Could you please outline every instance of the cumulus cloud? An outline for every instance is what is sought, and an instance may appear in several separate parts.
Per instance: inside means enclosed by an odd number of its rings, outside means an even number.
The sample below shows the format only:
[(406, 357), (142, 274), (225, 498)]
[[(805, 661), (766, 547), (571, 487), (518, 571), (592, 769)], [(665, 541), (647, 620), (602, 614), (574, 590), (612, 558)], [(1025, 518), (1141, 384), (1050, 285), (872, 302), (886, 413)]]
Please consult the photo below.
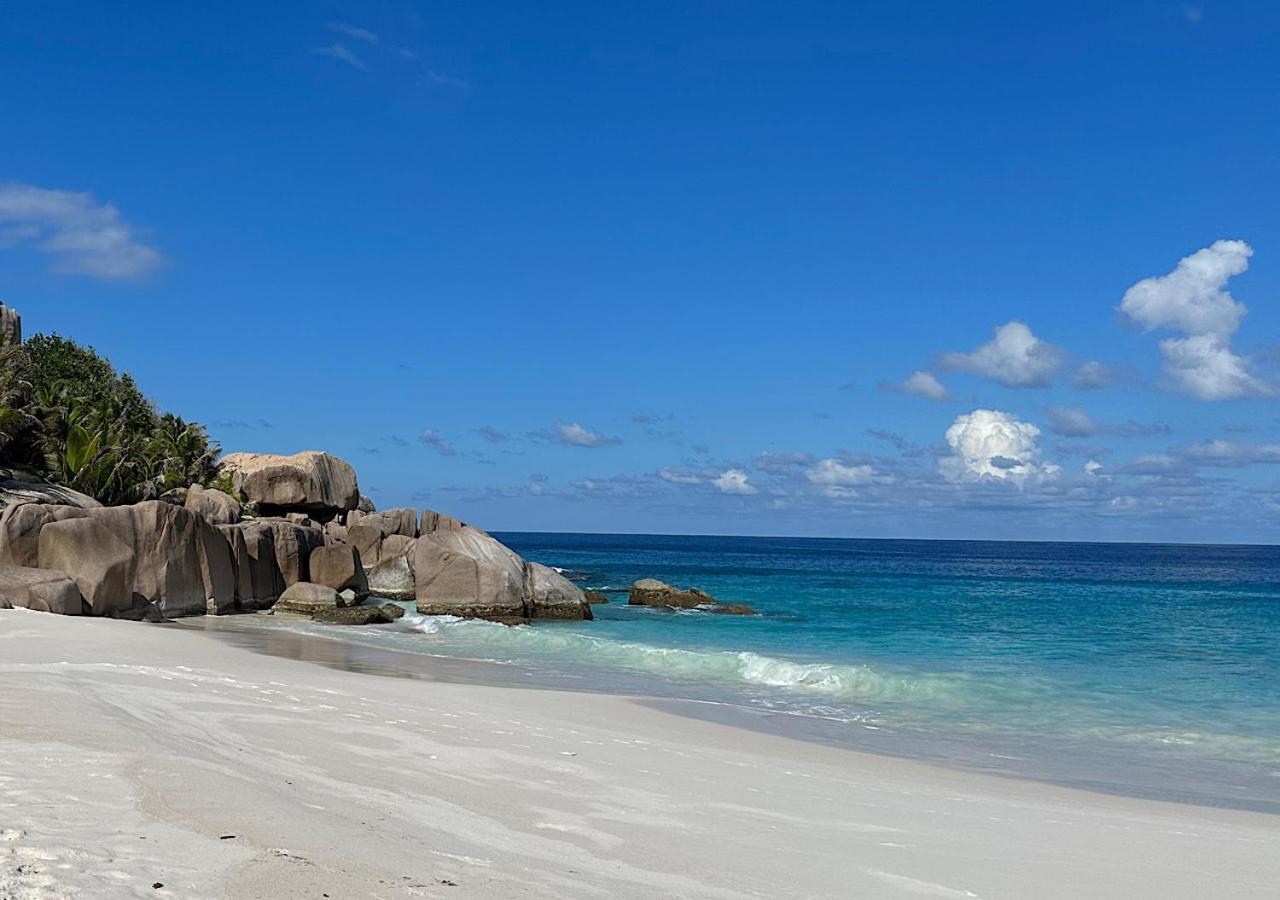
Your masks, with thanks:
[(1182, 259), (1174, 270), (1165, 275), (1143, 279), (1129, 288), (1123, 296), (1119, 311), (1148, 331), (1160, 328), (1168, 328), (1190, 334), (1232, 334), (1248, 309), (1225, 290), (1226, 281), (1245, 271), (1253, 251), (1247, 243), (1237, 240), (1219, 240), (1212, 245)]
[(747, 474), (739, 468), (729, 468), (711, 482), (720, 493), (739, 495), (751, 495), (757, 493), (757, 488), (749, 483)]
[(900, 383), (885, 383), (881, 385), (882, 389), (889, 390), (904, 394), (924, 397), (936, 401), (943, 400), (948, 397), (948, 391), (933, 374), (923, 370), (917, 370)]
[(1165, 373), (1188, 394), (1202, 400), (1223, 400), (1249, 396), (1267, 396), (1274, 392), (1272, 387), (1250, 373), (1248, 359), (1233, 352), (1226, 337), (1216, 334), (1199, 334), (1184, 338), (1171, 338), (1160, 341), (1161, 351), (1165, 359)]
[(555, 438), (561, 443), (571, 446), (586, 448), (597, 448), (621, 444), (621, 439), (616, 437), (608, 436), (584, 427), (576, 422), (567, 424), (563, 423), (556, 423), (554, 433)]
[(945, 438), (953, 454), (940, 460), (939, 464), (944, 476), (953, 481), (974, 481), (986, 478), (1005, 479), (1021, 484), (1033, 476), (1052, 476), (1057, 474), (1059, 466), (1039, 462), (1040, 451), (1036, 441), (1041, 431), (1036, 425), (1022, 421), (1013, 415), (995, 410), (980, 409), (958, 416), (946, 432)]
[(361, 58), (342, 42), (336, 42), (329, 46), (313, 49), (311, 54), (337, 60), (362, 71), (368, 71), (368, 67)]
[(0, 247), (29, 244), (52, 258), (55, 271), (85, 275), (105, 280), (123, 280), (144, 276), (157, 268), (163, 260), (158, 251), (138, 239), (133, 229), (113, 205), (97, 203), (90, 193), (46, 189), (19, 183), (0, 184)]
[(443, 456), (452, 456), (456, 454), (456, 450), (452, 443), (447, 440), (434, 429), (428, 428), (423, 431), (419, 437), (419, 442), (434, 449)]
[(1125, 292), (1119, 308), (1122, 313), (1145, 330), (1166, 329), (1182, 332), (1186, 337), (1163, 339), (1160, 344), (1166, 374), (1175, 387), (1201, 400), (1221, 400), (1273, 394), (1273, 388), (1250, 372), (1250, 360), (1234, 352), (1229, 343), (1247, 309), (1225, 289), (1229, 279), (1246, 271), (1253, 249), (1240, 240), (1221, 240), (1182, 259), (1171, 273), (1138, 281)]
[(1012, 321), (995, 329), (992, 340), (970, 353), (948, 353), (943, 355), (941, 363), (945, 368), (979, 375), (1013, 387), (1043, 387), (1048, 385), (1063, 363), (1064, 354), (1061, 349), (1036, 337), (1027, 325), (1018, 321)]

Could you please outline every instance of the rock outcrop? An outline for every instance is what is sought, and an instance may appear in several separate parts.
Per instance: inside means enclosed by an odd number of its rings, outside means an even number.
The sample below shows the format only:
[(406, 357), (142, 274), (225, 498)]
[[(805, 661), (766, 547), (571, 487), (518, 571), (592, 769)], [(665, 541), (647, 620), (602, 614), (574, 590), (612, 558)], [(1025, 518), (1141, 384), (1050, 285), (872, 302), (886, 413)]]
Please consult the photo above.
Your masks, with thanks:
[(421, 514), (419, 528), (419, 534), (428, 534), (440, 531), (461, 529), (469, 526), (457, 519), (429, 509), (424, 509)]
[(102, 505), (94, 498), (65, 487), (44, 483), (27, 474), (14, 470), (0, 469), (0, 507), (6, 508), (26, 503), (73, 506), (80, 508), (96, 508)]
[(675, 610), (680, 609), (701, 609), (709, 612), (738, 615), (756, 615), (755, 611), (744, 604), (723, 604), (712, 596), (696, 588), (680, 589), (656, 579), (643, 579), (634, 583), (630, 590), (628, 604)]
[(64, 615), (79, 615), (83, 612), (84, 602), (76, 582), (63, 572), (29, 567), (0, 567), (0, 609), (7, 609), (16, 607)]
[(21, 316), (17, 310), (0, 303), (0, 345), (17, 345), (22, 343), (22, 324)]
[(350, 590), (357, 597), (366, 596), (369, 592), (367, 576), (358, 550), (354, 547), (348, 545), (319, 546), (311, 552), (309, 560), (310, 580), (314, 583), (330, 587), (339, 592)]
[(85, 517), (48, 522), (39, 532), (39, 568), (65, 573), (74, 581), (92, 615), (109, 616), (124, 613), (133, 607), (133, 595), (130, 589), (130, 574), (135, 562), (132, 549), (103, 525)]
[(414, 600), (416, 596), (416, 585), (413, 564), (414, 553), (408, 552), (381, 561), (367, 571), (368, 590), (370, 595), (395, 600)]
[(220, 490), (204, 488), (196, 483), (188, 488), (183, 506), (199, 515), (212, 525), (225, 525), (234, 524), (240, 521), (242, 513), (241, 505), (235, 498)]
[(343, 512), (357, 508), (360, 498), (355, 470), (346, 462), (331, 455), (316, 451), (308, 451), (288, 456), (248, 453), (231, 453), (219, 462), (220, 471), (230, 474), (235, 491), (255, 504), (265, 516), (292, 512), (306, 513), (324, 522)]
[(300, 581), (290, 586), (280, 597), (275, 604), (272, 611), (275, 614), (291, 614), (313, 616), (321, 611), (335, 609), (342, 605), (342, 600), (337, 591), (323, 585)]
[(588, 590), (584, 592), (584, 598), (588, 604), (592, 605), (607, 604), (610, 602), (609, 598), (599, 591), (593, 590)]
[(273, 534), (273, 547), (278, 568), (285, 588), (298, 582), (310, 580), (309, 559), (313, 550), (324, 545), (323, 533), (321, 529), (292, 522), (282, 518), (261, 518), (254, 521), (270, 528)]
[(528, 606), (528, 613), (531, 618), (580, 620), (593, 618), (590, 607), (583, 592), (574, 584), (550, 567), (534, 562), (526, 562), (526, 594)]
[(415, 571), (417, 611), (429, 615), (453, 615), (519, 624), (534, 618), (592, 619), (590, 608), (577, 587), (547, 567), (528, 563), (500, 542), (478, 529), (462, 527), (424, 534), (417, 540), (413, 565)]

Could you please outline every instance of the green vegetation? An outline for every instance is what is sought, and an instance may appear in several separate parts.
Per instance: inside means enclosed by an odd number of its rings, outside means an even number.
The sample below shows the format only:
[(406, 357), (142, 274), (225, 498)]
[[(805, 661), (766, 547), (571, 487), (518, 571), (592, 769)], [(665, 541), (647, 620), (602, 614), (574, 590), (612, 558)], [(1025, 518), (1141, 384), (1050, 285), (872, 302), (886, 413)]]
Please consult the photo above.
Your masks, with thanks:
[(91, 349), (57, 335), (36, 335), (21, 346), (0, 346), (0, 467), (15, 468), (90, 495), (107, 504), (130, 503), (158, 497), (167, 490), (196, 483), (211, 484), (218, 480), (214, 462), (220, 450), (203, 426), (157, 410), (127, 373), (117, 373), (109, 361)]

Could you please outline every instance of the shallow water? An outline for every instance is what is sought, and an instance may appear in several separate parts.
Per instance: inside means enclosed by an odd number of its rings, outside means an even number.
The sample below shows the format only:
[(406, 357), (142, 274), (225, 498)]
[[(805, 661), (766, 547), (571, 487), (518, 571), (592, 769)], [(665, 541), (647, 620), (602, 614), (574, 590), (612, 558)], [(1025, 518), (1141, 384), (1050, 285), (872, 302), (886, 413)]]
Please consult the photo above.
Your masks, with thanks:
[[(696, 700), (699, 713), (723, 719), (739, 707), (760, 712), (747, 724), (867, 749), (1121, 793), (1280, 812), (1280, 549), (1263, 547), (1116, 545), (514, 534), (499, 537), (530, 559), (561, 567), (584, 587), (619, 591), (641, 576), (701, 587), (723, 600), (749, 603), (762, 614), (751, 618), (630, 608), (620, 592), (587, 623), (543, 623), (515, 628), (410, 614), (394, 626), (343, 630), (343, 640), (423, 654), (506, 664), (513, 680)], [(335, 633), (309, 623), (272, 626)]]

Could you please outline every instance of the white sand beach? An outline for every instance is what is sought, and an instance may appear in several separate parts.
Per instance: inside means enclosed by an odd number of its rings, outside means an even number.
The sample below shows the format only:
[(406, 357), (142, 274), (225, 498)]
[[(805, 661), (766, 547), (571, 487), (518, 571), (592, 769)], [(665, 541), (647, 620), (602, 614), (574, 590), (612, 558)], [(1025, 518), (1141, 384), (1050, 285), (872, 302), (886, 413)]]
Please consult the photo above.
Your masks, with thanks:
[(678, 716), (622, 697), (392, 678), (249, 652), (185, 626), (156, 626), (10, 610), (0, 615), (0, 899), (61, 897), (304, 898), (706, 897), (1109, 898), (1274, 897), (1280, 878), (1280, 817), (1112, 797), (871, 756)]

